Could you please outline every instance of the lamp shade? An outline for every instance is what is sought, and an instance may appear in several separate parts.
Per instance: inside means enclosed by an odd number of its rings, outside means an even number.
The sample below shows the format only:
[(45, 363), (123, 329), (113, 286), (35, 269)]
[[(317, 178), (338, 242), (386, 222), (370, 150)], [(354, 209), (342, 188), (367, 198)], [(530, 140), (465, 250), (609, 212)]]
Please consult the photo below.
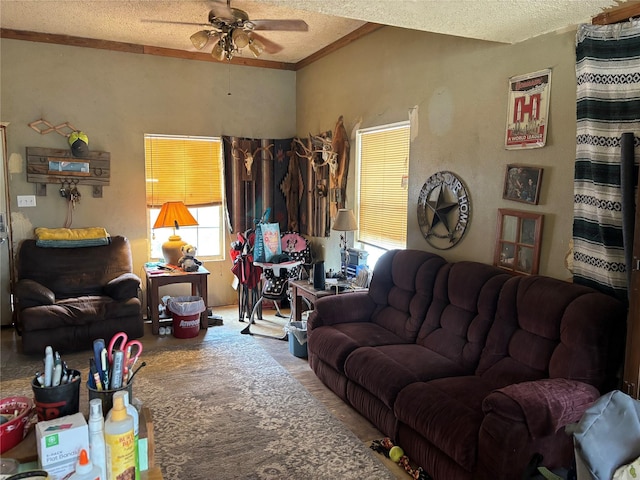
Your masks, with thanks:
[(183, 202), (165, 202), (162, 206), (153, 228), (159, 228), (172, 227), (174, 230), (174, 234), (170, 236), (167, 242), (163, 243), (162, 248), (164, 258), (166, 262), (172, 265), (177, 265), (182, 254), (181, 247), (186, 244), (179, 235), (175, 235), (175, 230), (183, 226), (193, 226), (198, 225), (197, 221), (191, 214)]
[(332, 229), (338, 231), (353, 231), (357, 230), (357, 223), (356, 219), (352, 210), (346, 209), (339, 209), (334, 222)]
[(158, 228), (171, 227), (177, 229), (183, 226), (195, 226), (199, 224), (191, 214), (183, 202), (167, 202), (163, 204), (153, 227), (154, 229)]

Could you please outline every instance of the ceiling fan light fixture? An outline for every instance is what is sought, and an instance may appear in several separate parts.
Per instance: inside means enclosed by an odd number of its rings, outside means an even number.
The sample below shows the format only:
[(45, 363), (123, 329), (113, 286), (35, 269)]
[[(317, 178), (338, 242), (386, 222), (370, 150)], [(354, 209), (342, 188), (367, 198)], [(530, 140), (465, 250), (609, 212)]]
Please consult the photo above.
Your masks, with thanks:
[(208, 42), (210, 37), (209, 32), (205, 30), (201, 30), (191, 35), (190, 39), (193, 45), (196, 49), (200, 50), (205, 47)]
[(214, 47), (211, 53), (211, 54), (215, 59), (219, 61), (223, 61), (225, 59), (225, 55), (226, 53), (220, 42), (218, 42)]
[(265, 47), (263, 43), (259, 40), (255, 38), (251, 38), (249, 44), (249, 48), (255, 57), (259, 57), (262, 53), (263, 52)]
[(232, 32), (231, 36), (233, 41), (237, 48), (244, 48), (250, 43), (250, 39), (248, 35), (240, 28), (235, 28)]

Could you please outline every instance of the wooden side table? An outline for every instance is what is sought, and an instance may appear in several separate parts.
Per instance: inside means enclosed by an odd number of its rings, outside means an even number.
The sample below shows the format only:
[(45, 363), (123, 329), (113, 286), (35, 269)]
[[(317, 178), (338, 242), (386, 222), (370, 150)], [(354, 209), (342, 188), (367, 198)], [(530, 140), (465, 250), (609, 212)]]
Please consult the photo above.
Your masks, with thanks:
[[(345, 294), (360, 291), (364, 291), (368, 290), (367, 288), (355, 287), (350, 284), (343, 282), (335, 284), (327, 284), (327, 289), (323, 290), (314, 288), (307, 280), (291, 280), (289, 283), (291, 288), (292, 304), (293, 313), (292, 317), (294, 321), (301, 321), (302, 317), (302, 313), (305, 308), (303, 304), (303, 299), (307, 300), (313, 305), (317, 300), (323, 297), (339, 294)], [(344, 291), (339, 289), (349, 285)]]
[[(145, 266), (145, 270), (147, 290), (146, 294), (147, 304), (147, 318), (151, 320), (152, 324), (152, 332), (155, 336), (159, 334), (159, 311), (158, 307), (160, 300), (159, 291), (159, 287), (172, 284), (187, 283), (191, 283), (191, 294), (194, 296), (201, 296), (207, 307), (207, 278), (210, 272), (201, 266), (196, 272), (173, 271), (167, 271)], [(208, 329), (207, 309), (200, 314), (201, 329)]]
[(294, 321), (301, 321), (302, 313), (304, 309), (303, 302), (303, 298), (308, 300), (312, 305), (320, 298), (336, 294), (336, 289), (326, 290), (315, 289), (312, 284), (310, 284), (308, 280), (294, 280), (290, 281), (291, 291), (293, 303), (292, 302), (293, 313), (292, 317)]

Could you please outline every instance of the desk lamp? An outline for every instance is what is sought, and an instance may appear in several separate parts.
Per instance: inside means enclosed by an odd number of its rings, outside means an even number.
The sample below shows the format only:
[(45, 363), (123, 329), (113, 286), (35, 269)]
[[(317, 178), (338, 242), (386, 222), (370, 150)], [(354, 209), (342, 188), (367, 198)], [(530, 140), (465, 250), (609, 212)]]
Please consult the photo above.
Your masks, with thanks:
[(348, 232), (357, 230), (357, 222), (352, 210), (346, 209), (339, 209), (334, 222), (332, 229), (336, 231), (340, 231), (345, 233), (340, 234), (341, 267), (342, 277), (346, 277), (346, 269), (348, 260), (347, 241), (346, 232)]
[(198, 222), (191, 214), (183, 202), (165, 202), (162, 206), (153, 228), (160, 228), (173, 227), (173, 234), (169, 238), (162, 246), (163, 255), (166, 263), (173, 265), (177, 265), (180, 258), (182, 256), (181, 247), (188, 243), (183, 241), (180, 236), (176, 234), (176, 230), (184, 226), (197, 226)]

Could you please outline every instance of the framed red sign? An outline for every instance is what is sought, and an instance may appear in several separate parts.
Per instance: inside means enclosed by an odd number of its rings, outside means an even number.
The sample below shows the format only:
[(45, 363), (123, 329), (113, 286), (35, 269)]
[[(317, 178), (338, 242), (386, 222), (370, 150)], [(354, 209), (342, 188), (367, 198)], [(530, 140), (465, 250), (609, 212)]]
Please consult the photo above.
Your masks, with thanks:
[(548, 116), (551, 80), (551, 68), (525, 75), (517, 76), (509, 78), (509, 86), (507, 112), (507, 121), (505, 143), (505, 149), (518, 149), (537, 148), (545, 146), (548, 127)]

